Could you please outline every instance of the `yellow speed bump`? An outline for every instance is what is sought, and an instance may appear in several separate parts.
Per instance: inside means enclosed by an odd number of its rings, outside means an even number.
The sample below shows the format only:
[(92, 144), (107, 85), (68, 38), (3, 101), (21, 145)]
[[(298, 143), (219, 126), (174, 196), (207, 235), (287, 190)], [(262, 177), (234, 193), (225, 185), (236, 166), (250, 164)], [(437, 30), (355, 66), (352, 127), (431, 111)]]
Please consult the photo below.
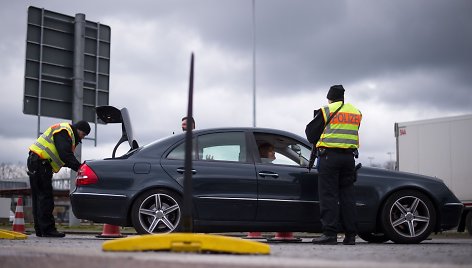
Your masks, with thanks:
[(7, 239), (14, 240), (27, 239), (27, 235), (18, 232), (6, 230), (0, 229), (0, 239)]
[(266, 255), (270, 254), (270, 246), (260, 242), (246, 240), (239, 238), (216, 235), (188, 233), (172, 233), (168, 234), (150, 234), (117, 239), (104, 242), (102, 246), (103, 251), (162, 251), (185, 252), (210, 252), (221, 253), (244, 254), (253, 254)]

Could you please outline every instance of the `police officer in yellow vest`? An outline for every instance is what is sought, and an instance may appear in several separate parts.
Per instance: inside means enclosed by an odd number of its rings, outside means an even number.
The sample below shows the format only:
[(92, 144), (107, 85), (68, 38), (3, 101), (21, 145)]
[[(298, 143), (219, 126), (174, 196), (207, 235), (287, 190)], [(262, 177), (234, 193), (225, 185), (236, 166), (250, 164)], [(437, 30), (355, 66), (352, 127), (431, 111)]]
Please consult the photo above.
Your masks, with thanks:
[(52, 213), (54, 208), (54, 201), (52, 183), (52, 178), (53, 172), (56, 173), (64, 166), (76, 171), (78, 170), (81, 164), (74, 155), (75, 148), (80, 143), (83, 138), (89, 134), (91, 129), (89, 124), (85, 121), (80, 121), (72, 125), (68, 123), (62, 123), (56, 124), (48, 128), (29, 148), (29, 156), (27, 162), (29, 176), (32, 194), (32, 208), (34, 220), (34, 228), (37, 237), (64, 237), (66, 234), (58, 232), (55, 226), (55, 221)]
[(321, 136), (316, 145), (318, 156), (318, 187), (320, 202), (320, 215), (323, 231), (323, 236), (313, 239), (313, 244), (337, 244), (337, 234), (339, 230), (339, 222), (345, 233), (343, 244), (350, 245), (355, 245), (355, 238), (357, 234), (356, 221), (356, 206), (354, 192), (354, 183), (356, 179), (355, 159), (359, 145), (359, 139), (358, 132), (362, 117), (361, 112), (351, 104), (344, 102), (344, 89), (342, 85), (334, 85), (330, 89), (327, 95), (328, 105), (321, 108), (322, 116), (320, 120), (328, 121), (330, 116), (332, 117)]

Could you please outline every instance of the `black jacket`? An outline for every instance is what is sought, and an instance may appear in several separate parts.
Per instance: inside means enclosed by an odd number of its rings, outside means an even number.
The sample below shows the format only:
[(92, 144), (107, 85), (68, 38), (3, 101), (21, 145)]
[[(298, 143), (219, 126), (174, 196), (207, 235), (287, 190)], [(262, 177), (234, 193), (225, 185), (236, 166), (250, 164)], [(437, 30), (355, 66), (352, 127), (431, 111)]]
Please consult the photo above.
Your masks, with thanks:
[[(65, 163), (65, 167), (71, 168), (72, 170), (77, 171), (81, 164), (77, 159), (74, 154), (72, 150), (72, 140), (66, 130), (62, 130), (54, 134), (54, 140), (55, 146), (61, 159)], [(81, 141), (80, 140), (77, 131), (74, 126), (70, 125), (74, 133), (75, 141), (77, 147)]]

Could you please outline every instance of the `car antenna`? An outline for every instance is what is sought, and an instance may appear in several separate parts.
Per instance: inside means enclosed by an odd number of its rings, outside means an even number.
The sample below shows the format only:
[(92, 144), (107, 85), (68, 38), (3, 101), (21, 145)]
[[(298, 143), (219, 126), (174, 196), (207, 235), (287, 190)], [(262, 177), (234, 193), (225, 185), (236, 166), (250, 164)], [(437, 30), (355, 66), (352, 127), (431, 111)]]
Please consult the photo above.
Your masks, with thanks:
[[(222, 253), (245, 254), (270, 254), (270, 246), (264, 243), (226, 236), (221, 235), (203, 234), (199, 234), (193, 233), (192, 198), (192, 174), (197, 171), (192, 170), (192, 127), (186, 129), (185, 143), (184, 178), (184, 194), (181, 220), (182, 226), (182, 233), (161, 234), (137, 236), (117, 239), (104, 242), (102, 248), (105, 251), (148, 251), (153, 250), (157, 251), (168, 250), (174, 252), (211, 252)], [(194, 54), (192, 52), (191, 57), (191, 62), (189, 88), (188, 109), (187, 117), (192, 119), (193, 99)]]
[[(186, 128), (185, 144), (184, 181), (184, 196), (182, 214), (182, 227), (184, 233), (191, 233), (193, 230), (192, 203), (192, 130), (191, 126)], [(191, 56), (189, 86), (188, 104), (187, 111), (187, 118), (193, 118), (193, 95), (194, 61), (194, 55), (192, 52)]]

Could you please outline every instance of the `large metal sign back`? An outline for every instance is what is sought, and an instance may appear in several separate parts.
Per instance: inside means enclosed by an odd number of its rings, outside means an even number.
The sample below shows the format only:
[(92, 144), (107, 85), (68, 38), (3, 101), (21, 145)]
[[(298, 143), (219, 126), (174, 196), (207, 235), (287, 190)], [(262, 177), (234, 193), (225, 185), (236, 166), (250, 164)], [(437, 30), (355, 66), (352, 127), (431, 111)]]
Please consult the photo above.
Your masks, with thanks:
[[(28, 7), (25, 74), (23, 114), (54, 117), (73, 120), (72, 114), (74, 63), (74, 32), (74, 17), (65, 15), (35, 7)], [(93, 22), (85, 21), (85, 33), (83, 96), (83, 119), (92, 122), (96, 122), (95, 107), (99, 106), (108, 105), (109, 101), (110, 40), (111, 30), (109, 26)]]

